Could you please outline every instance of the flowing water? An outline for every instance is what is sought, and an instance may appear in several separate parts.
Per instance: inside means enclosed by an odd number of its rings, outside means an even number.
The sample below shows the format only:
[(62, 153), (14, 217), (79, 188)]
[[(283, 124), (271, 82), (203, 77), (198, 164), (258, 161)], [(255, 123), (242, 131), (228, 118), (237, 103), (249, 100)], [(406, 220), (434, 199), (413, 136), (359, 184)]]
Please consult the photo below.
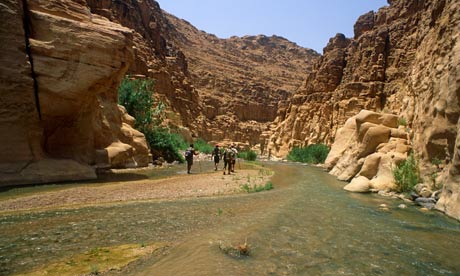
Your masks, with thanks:
[[(62, 256), (67, 256), (96, 247), (131, 243), (168, 242), (172, 245), (166, 254), (139, 262), (125, 270), (114, 274), (123, 275), (460, 275), (460, 223), (435, 212), (426, 213), (415, 207), (404, 209), (396, 208), (402, 202), (373, 195), (350, 194), (342, 190), (343, 184), (318, 168), (286, 164), (272, 164), (276, 173), (273, 179), (274, 190), (267, 192), (220, 197), (167, 201), (157, 201), (111, 205), (64, 210), (0, 216), (0, 273), (5, 275), (29, 270), (35, 266), (48, 263)], [(246, 242), (250, 245), (250, 256), (237, 258), (224, 254), (218, 245), (237, 245)], [(390, 212), (381, 211), (378, 207), (382, 202), (390, 206)]]

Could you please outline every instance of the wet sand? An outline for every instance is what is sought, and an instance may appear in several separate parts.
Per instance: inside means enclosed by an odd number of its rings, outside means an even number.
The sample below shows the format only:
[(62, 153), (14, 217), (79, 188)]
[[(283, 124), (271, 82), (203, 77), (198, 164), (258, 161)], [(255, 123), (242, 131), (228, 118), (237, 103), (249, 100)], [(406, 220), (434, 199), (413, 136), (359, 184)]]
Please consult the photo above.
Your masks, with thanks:
[(245, 184), (252, 185), (265, 185), (271, 176), (266, 170), (256, 169), (242, 169), (231, 175), (223, 175), (221, 171), (187, 175), (181, 175), (160, 179), (147, 179), (132, 181), (106, 183), (99, 185), (88, 185), (82, 184), (75, 187), (61, 189), (57, 191), (43, 191), (10, 198), (4, 198), (0, 200), (0, 213), (33, 210), (50, 209), (66, 207), (79, 207), (89, 205), (95, 205), (133, 201), (160, 200), (174, 200), (182, 198), (205, 197), (231, 194), (244, 192), (240, 187)]

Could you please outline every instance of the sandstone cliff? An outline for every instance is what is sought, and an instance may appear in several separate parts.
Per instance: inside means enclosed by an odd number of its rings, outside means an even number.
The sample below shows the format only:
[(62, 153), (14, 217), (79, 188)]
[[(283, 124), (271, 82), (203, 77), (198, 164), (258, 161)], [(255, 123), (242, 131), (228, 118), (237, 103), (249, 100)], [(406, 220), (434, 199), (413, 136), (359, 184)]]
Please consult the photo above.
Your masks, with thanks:
[(148, 148), (143, 135), (131, 127), (132, 120), (117, 104), (117, 86), (132, 61), (132, 34), (130, 30), (91, 13), (85, 1), (43, 1), (39, 0), (21, 1), (9, 0), (0, 5), (1, 20), (2, 54), (0, 66), (2, 84), (0, 94), (2, 100), (0, 128), (0, 184), (5, 185), (96, 178), (93, 165), (122, 167), (144, 165), (148, 163)]
[(460, 219), (460, 187), (459, 146), (460, 86), (459, 67), (460, 2), (452, 0), (420, 1), (394, 1), (389, 1), (389, 6), (382, 8), (377, 12), (370, 12), (360, 17), (354, 26), (355, 34), (351, 40), (339, 35), (332, 39), (324, 50), (324, 55), (316, 65), (304, 84), (284, 110), (280, 108), (273, 135), (268, 139), (269, 147), (281, 157), (293, 146), (314, 143), (332, 143), (339, 127), (343, 126), (347, 119), (357, 114), (363, 109), (393, 113), (405, 119), (410, 129), (410, 143), (424, 165), (423, 174), (429, 173), (432, 159), (442, 160), (444, 192), (436, 207)]

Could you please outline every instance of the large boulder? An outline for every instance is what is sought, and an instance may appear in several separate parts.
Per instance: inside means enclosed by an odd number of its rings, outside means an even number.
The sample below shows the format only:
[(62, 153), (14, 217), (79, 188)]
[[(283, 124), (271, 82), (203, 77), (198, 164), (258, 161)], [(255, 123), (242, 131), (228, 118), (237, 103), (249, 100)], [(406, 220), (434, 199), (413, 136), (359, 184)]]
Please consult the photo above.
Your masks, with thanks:
[(352, 192), (364, 193), (370, 191), (370, 183), (369, 179), (363, 176), (359, 176), (359, 177), (354, 178), (349, 184), (344, 187), (345, 190)]
[(383, 190), (387, 191), (395, 188), (395, 183), (393, 178), (392, 169), (406, 158), (410, 148), (408, 141), (404, 138), (408, 137), (407, 133), (402, 133), (404, 130), (397, 128), (397, 117), (391, 114), (383, 114), (366, 110), (362, 110), (358, 115), (350, 118), (344, 126), (338, 132), (330, 153), (326, 160), (326, 167), (330, 169), (330, 173), (336, 176), (340, 180), (351, 181), (351, 183), (344, 188), (349, 191), (365, 192), (371, 189), (376, 190)]

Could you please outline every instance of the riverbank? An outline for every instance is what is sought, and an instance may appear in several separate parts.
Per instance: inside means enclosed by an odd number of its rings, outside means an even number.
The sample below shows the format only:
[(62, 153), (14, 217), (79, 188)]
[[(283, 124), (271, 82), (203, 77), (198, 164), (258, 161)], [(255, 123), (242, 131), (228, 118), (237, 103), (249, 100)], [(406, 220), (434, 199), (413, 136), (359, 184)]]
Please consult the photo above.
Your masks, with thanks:
[[(94, 185), (87, 185), (83, 184), (66, 188), (64, 184), (57, 191), (40, 190), (18, 195), (11, 193), (11, 196), (3, 196), (0, 199), (0, 213), (60, 208), (90, 206), (96, 205), (134, 201), (159, 200), (171, 200), (194, 197), (204, 197), (224, 195), (244, 192), (241, 187), (246, 184), (250, 186), (256, 185), (258, 186), (265, 185), (271, 176), (271, 172), (267, 169), (254, 167), (240, 170), (231, 175), (223, 175), (221, 171), (194, 174), (188, 175), (184, 174), (157, 179), (146, 179), (127, 181), (117, 181)], [(110, 177), (116, 179), (117, 173), (122, 179), (125, 172), (115, 173)], [(137, 171), (132, 171), (131, 174), (135, 173)]]

